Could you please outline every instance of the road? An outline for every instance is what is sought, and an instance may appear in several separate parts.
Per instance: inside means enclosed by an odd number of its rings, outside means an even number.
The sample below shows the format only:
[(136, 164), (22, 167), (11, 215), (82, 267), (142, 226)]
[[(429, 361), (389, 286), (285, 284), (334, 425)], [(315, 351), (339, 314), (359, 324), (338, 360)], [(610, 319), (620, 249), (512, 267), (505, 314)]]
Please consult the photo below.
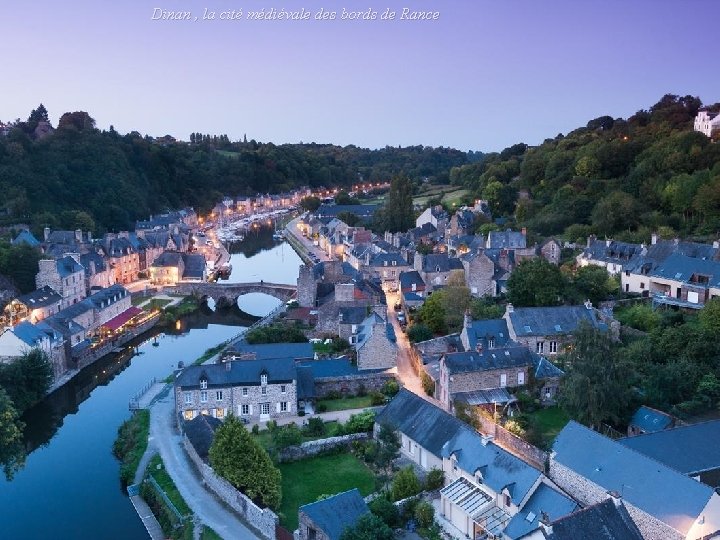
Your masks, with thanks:
[(303, 236), (297, 226), (298, 222), (301, 220), (302, 216), (299, 216), (288, 223), (285, 230), (287, 234), (292, 234), (295, 239), (302, 245), (307, 253), (314, 254), (318, 257), (319, 261), (324, 262), (332, 260), (320, 247), (314, 245), (314, 243), (309, 239)]
[(234, 513), (216, 499), (205, 487), (194, 466), (189, 459), (182, 445), (182, 441), (173, 424), (174, 400), (172, 392), (168, 393), (156, 401), (151, 410), (150, 441), (157, 449), (161, 456), (167, 470), (183, 498), (196, 516), (206, 525), (212, 528), (224, 539), (244, 539), (253, 540), (262, 538), (253, 531)]

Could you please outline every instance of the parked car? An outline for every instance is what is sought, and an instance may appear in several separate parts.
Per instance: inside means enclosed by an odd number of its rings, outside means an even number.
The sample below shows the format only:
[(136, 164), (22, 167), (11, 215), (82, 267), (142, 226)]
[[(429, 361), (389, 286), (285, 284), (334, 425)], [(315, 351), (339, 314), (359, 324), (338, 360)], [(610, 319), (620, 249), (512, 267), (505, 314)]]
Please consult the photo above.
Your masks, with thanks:
[(394, 310), (397, 311), (401, 311), (402, 307), (402, 306), (399, 302), (394, 304)]

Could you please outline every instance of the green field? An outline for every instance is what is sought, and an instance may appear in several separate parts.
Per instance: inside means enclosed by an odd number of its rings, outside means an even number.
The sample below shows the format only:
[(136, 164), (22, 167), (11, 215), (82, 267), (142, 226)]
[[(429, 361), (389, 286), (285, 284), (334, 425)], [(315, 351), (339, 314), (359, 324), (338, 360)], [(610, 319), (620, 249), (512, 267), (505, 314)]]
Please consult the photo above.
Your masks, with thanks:
[(371, 406), (371, 397), (367, 395), (360, 397), (352, 397), (337, 399), (333, 399), (319, 400), (316, 406), (322, 404), (326, 406), (328, 412), (352, 409), (363, 409)]
[[(152, 476), (179, 512), (184, 516), (192, 514), (192, 512), (180, 494), (165, 468), (160, 455), (155, 455), (149, 462), (147, 470), (147, 475)], [(160, 465), (160, 469), (157, 469), (158, 465)]]
[(316, 501), (321, 494), (336, 494), (357, 487), (364, 497), (374, 491), (375, 482), (373, 474), (364, 464), (351, 454), (333, 454), (278, 465), (282, 475), (282, 502), (280, 510), (282, 514), (281, 523), (284, 527), (291, 531), (298, 527), (298, 508), (302, 505)]
[(551, 445), (555, 438), (568, 422), (570, 418), (563, 410), (558, 407), (550, 407), (533, 412), (528, 414), (535, 427), (541, 435), (548, 446)]

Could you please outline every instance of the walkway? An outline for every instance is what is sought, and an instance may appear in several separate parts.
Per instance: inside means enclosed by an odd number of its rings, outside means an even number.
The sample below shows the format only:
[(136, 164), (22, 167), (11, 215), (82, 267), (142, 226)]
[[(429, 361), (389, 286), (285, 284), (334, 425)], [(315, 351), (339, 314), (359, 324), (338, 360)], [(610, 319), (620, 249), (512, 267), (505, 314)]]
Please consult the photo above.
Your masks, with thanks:
[(160, 395), (151, 409), (150, 435), (162, 458), (166, 469), (172, 478), (178, 490), (195, 515), (206, 525), (212, 528), (217, 534), (226, 539), (260, 540), (259, 536), (253, 531), (234, 513), (217, 500), (205, 487), (193, 464), (188, 457), (182, 444), (182, 439), (175, 428), (173, 419), (174, 413), (174, 397), (170, 391)]
[(148, 506), (139, 494), (130, 495), (130, 500), (147, 531), (152, 540), (165, 540), (165, 536), (159, 523)]

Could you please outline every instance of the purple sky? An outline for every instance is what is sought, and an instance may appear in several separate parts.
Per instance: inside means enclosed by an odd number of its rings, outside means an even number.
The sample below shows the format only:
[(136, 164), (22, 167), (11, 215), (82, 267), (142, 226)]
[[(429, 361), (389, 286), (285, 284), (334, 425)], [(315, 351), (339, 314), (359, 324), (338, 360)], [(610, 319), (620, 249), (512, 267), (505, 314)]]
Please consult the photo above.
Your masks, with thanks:
[[(588, 120), (604, 114), (625, 117), (656, 102), (665, 93), (698, 95), (706, 104), (720, 101), (720, 72), (715, 64), (717, 41), (710, 30), (720, 19), (719, 0), (194, 0), (127, 0), (110, 2), (93, 0), (36, 0), (32, 2), (1, 2), (0, 16), (4, 44), (0, 114), (2, 121), (23, 118), (42, 101), (55, 122), (64, 111), (87, 110), (101, 127), (188, 139), (192, 130), (274, 142), (328, 142), (372, 147), (419, 144), (491, 151), (522, 141), (532, 144), (585, 124)], [(154, 8), (189, 10), (200, 18), (204, 10), (277, 8), (317, 10), (368, 9), (402, 8), (440, 10), (438, 21), (163, 21), (150, 20)]]

